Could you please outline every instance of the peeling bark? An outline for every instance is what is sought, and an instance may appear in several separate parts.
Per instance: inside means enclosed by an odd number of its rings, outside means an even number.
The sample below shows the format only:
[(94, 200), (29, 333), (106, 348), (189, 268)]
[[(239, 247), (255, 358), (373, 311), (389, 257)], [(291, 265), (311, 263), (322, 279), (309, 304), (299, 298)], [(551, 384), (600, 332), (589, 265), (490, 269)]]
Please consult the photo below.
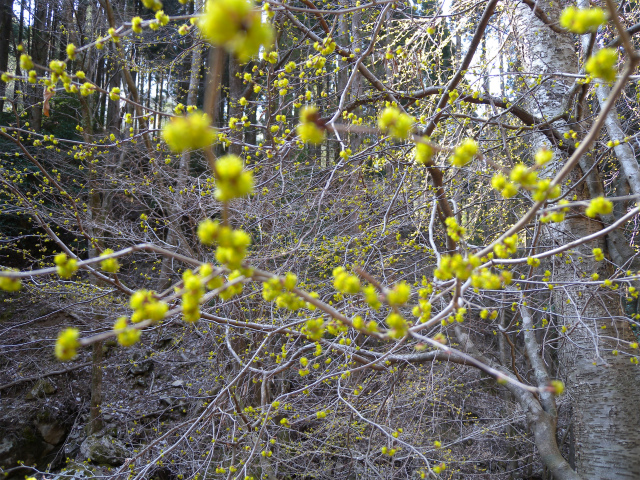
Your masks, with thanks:
[[(573, 403), (577, 471), (584, 479), (640, 479), (640, 442), (637, 436), (637, 427), (640, 423), (640, 410), (629, 399), (640, 397), (640, 372), (626, 357), (613, 355), (612, 350), (633, 339), (628, 323), (622, 319), (620, 305), (608, 298), (604, 289), (588, 292), (572, 287), (556, 287), (552, 296), (554, 312), (569, 330), (558, 351), (560, 371), (567, 384), (567, 392)], [(571, 35), (553, 32), (538, 19), (527, 6), (521, 5), (516, 10), (517, 30), (520, 34), (520, 55), (527, 70), (541, 73), (556, 72), (579, 73), (574, 40)], [(552, 282), (571, 282), (595, 272), (605, 273), (602, 264), (594, 260), (590, 250), (604, 247), (604, 239), (599, 239), (588, 243), (560, 258), (554, 258)], [(548, 226), (543, 241), (548, 245), (562, 244), (577, 238), (582, 238), (602, 228), (602, 222), (584, 217), (580, 211), (573, 211), (563, 223)], [(545, 82), (539, 86), (529, 104), (531, 114), (545, 118), (552, 118), (561, 113), (563, 98), (571, 88), (567, 80), (557, 79), (553, 83)], [(555, 147), (539, 132), (532, 135), (532, 153), (542, 146)], [(590, 198), (588, 184), (575, 189), (579, 200)], [(550, 169), (560, 169), (563, 161), (562, 152), (554, 147), (556, 162)], [(556, 19), (562, 5), (546, 8), (548, 15)], [(562, 120), (553, 124), (559, 131), (569, 131)], [(570, 178), (574, 181), (583, 175), (576, 170)], [(536, 443), (544, 460), (543, 445)], [(542, 439), (546, 432), (539, 432)]]

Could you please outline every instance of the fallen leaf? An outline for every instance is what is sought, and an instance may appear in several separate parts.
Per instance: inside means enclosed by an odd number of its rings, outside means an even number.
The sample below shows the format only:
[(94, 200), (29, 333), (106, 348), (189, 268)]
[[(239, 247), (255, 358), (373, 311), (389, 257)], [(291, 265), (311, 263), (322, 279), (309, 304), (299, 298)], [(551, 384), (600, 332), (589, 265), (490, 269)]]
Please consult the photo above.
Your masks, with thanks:
[(55, 95), (55, 91), (49, 90), (47, 87), (44, 92), (43, 112), (46, 117), (50, 117), (50, 106), (49, 102), (51, 98)]

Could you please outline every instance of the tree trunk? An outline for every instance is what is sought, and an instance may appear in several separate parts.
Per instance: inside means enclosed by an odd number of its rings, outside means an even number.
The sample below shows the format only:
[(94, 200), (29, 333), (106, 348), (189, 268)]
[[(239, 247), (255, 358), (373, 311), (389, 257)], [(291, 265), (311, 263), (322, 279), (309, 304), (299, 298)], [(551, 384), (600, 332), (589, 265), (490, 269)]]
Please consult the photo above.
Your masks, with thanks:
[[(114, 101), (109, 99), (107, 94), (107, 103), (106, 128), (107, 132), (116, 134), (119, 132), (120, 120), (120, 101), (118, 100)], [(118, 68), (113, 61), (109, 61), (110, 68), (108, 68), (107, 75), (111, 77), (108, 85), (107, 90), (111, 91), (115, 87), (121, 88), (121, 71), (111, 71)]]
[(102, 382), (103, 374), (102, 370), (103, 348), (103, 341), (98, 341), (92, 345), (93, 353), (92, 360), (91, 389), (90, 412), (90, 435), (99, 432), (103, 427), (103, 423), (101, 418), (102, 390)]
[[(627, 357), (613, 355), (612, 350), (624, 348), (627, 342), (634, 340), (627, 321), (621, 321), (619, 301), (607, 297), (605, 289), (586, 292), (580, 287), (567, 285), (554, 288), (553, 307), (560, 320), (567, 328), (567, 336), (558, 351), (561, 376), (565, 379), (568, 393), (573, 403), (573, 426), (575, 434), (576, 466), (578, 472), (584, 479), (640, 479), (640, 442), (637, 435), (637, 427), (640, 423), (640, 411), (632, 400), (640, 397), (640, 373)], [(520, 35), (520, 54), (525, 70), (543, 75), (553, 72), (579, 73), (573, 36), (553, 32), (540, 21), (524, 3), (516, 8), (517, 31)], [(572, 253), (553, 260), (553, 282), (572, 282), (577, 286), (577, 280), (592, 273), (608, 274), (602, 264), (595, 261), (590, 251), (594, 248), (605, 248), (605, 240), (599, 239), (584, 244)], [(586, 236), (602, 228), (600, 221), (587, 218), (581, 211), (571, 211), (564, 222), (546, 227), (544, 241), (549, 245), (557, 245)], [(534, 115), (547, 119), (562, 113), (564, 97), (569, 90), (571, 79), (556, 78), (551, 82), (543, 82), (535, 92), (529, 107)], [(562, 165), (562, 152), (549, 143), (546, 137), (539, 133), (533, 133), (531, 142), (533, 152), (544, 145), (555, 150), (557, 162), (550, 169), (559, 169)], [(545, 7), (548, 16), (557, 19), (561, 6)], [(579, 200), (590, 198), (587, 188), (583, 186), (576, 191)], [(553, 123), (560, 132), (570, 130), (563, 120)], [(571, 180), (582, 177), (576, 170)], [(567, 263), (568, 256), (576, 261)]]
[[(6, 72), (8, 68), (8, 62), (12, 27), (12, 18), (13, 14), (12, 10), (13, 4), (13, 0), (0, 0), (0, 72)], [(2, 112), (4, 107), (4, 102), (3, 97), (5, 96), (6, 86), (6, 82), (0, 82), (0, 112)]]
[[(46, 65), (48, 48), (47, 21), (47, 5), (45, 0), (35, 0), (35, 10), (33, 24), (33, 29), (31, 55), (35, 63), (42, 65)], [(42, 118), (42, 108), (41, 104), (43, 97), (43, 87), (39, 85), (30, 86), (31, 96), (30, 101), (31, 105), (29, 118), (31, 127), (36, 131), (41, 130)]]
[[(194, 47), (192, 51), (189, 86), (186, 99), (187, 105), (195, 105), (197, 101), (199, 78), (200, 71), (203, 59), (203, 53), (199, 47)], [(182, 206), (179, 202), (169, 207), (170, 223), (171, 226), (168, 232), (166, 242), (170, 247), (177, 247), (178, 239), (184, 239), (181, 228), (181, 223)], [(191, 151), (185, 151), (181, 156), (177, 176), (176, 190), (180, 192), (186, 184), (190, 171)], [(170, 285), (170, 277), (172, 269), (172, 260), (168, 257), (164, 257), (162, 263), (158, 288), (161, 292)]]
[[(229, 106), (229, 117), (242, 118), (244, 107), (238, 103), (243, 91), (243, 81), (241, 75), (241, 66), (231, 54), (229, 57)], [(236, 137), (237, 141), (231, 144), (229, 148), (229, 153), (239, 155), (242, 150), (242, 141), (244, 128), (231, 133), (231, 137)]]

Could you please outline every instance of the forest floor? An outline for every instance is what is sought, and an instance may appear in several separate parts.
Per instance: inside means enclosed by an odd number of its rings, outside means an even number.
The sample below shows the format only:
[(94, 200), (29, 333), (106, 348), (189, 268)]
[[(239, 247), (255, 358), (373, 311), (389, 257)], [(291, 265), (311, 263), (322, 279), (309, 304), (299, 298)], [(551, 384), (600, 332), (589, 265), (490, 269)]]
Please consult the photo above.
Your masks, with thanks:
[[(68, 326), (75, 326), (85, 331), (103, 331), (112, 319), (105, 320), (103, 325), (82, 319), (77, 315), (21, 294), (3, 294), (0, 298), (0, 473), (7, 473), (9, 477), (18, 478), (35, 473), (31, 468), (20, 468), (20, 464), (36, 467), (38, 471), (58, 472), (66, 466), (81, 464), (91, 467), (94, 475), (117, 468), (123, 459), (110, 461), (110, 465), (87, 462), (87, 453), (81, 447), (89, 435), (92, 364), (91, 348), (81, 349), (74, 361), (61, 363), (54, 356), (54, 343), (59, 331)], [(203, 409), (202, 404), (213, 392), (202, 389), (211, 386), (217, 367), (207, 353), (215, 340), (207, 335), (183, 335), (184, 326), (170, 323), (143, 334), (143, 343), (127, 349), (120, 347), (114, 342), (105, 342), (103, 349), (102, 419), (104, 427), (96, 435), (116, 439), (123, 446), (143, 445), (163, 430)], [(172, 476), (165, 473), (161, 477), (168, 478)]]

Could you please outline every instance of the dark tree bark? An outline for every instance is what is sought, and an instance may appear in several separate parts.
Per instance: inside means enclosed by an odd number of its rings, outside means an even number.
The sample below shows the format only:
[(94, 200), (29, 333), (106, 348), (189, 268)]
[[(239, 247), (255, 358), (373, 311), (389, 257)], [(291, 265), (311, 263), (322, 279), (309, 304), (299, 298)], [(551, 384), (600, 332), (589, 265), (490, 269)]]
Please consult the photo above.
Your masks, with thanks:
[(103, 374), (102, 370), (103, 348), (103, 341), (94, 343), (93, 348), (93, 358), (91, 378), (91, 390), (90, 413), (90, 433), (93, 434), (98, 432), (103, 428), (103, 424), (100, 411), (102, 402), (102, 384)]
[[(33, 29), (31, 52), (31, 56), (36, 64), (45, 65), (47, 62), (49, 40), (48, 29), (48, 12), (46, 0), (36, 0), (35, 5)], [(35, 85), (30, 88), (30, 102), (29, 115), (31, 127), (38, 132), (41, 129), (42, 121), (42, 101), (44, 91), (42, 85)]]
[[(0, 72), (6, 72), (8, 68), (8, 63), (10, 47), (12, 27), (12, 20), (13, 14), (12, 10), (13, 6), (13, 0), (0, 0)], [(5, 96), (6, 86), (5, 82), (0, 82), (0, 112), (2, 112), (4, 105), (4, 101), (2, 98)]]
[[(231, 56), (229, 56), (229, 117), (241, 118), (243, 113), (244, 108), (238, 102), (242, 95), (243, 87), (243, 82), (240, 73), (242, 69), (236, 60)], [(238, 143), (234, 142), (229, 148), (229, 152), (238, 155), (242, 152), (242, 146)], [(242, 141), (243, 133), (243, 129), (233, 132), (232, 136), (240, 142)]]

